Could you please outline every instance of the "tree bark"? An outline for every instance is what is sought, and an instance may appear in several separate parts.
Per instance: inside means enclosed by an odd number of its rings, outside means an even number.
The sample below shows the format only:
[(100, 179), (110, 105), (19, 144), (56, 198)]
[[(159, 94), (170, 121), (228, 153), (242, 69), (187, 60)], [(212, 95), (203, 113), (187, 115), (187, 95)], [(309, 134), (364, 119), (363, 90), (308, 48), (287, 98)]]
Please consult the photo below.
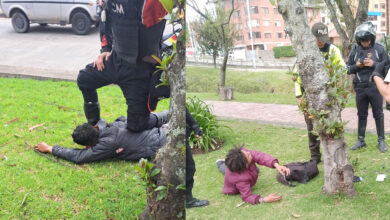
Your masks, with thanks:
[(217, 54), (216, 52), (213, 52), (213, 56), (214, 68), (217, 68), (216, 62)]
[[(339, 122), (341, 122), (341, 107), (336, 105), (331, 106), (327, 105), (330, 99), (328, 92), (327, 84), (329, 78), (325, 68), (324, 60), (319, 51), (318, 47), (316, 46), (314, 37), (311, 33), (303, 5), (300, 0), (280, 0), (278, 3), (278, 9), (286, 23), (286, 31), (290, 37), (295, 51), (297, 55), (297, 61), (299, 72), (301, 76), (307, 102), (307, 108), (312, 109), (317, 112), (326, 111), (330, 111), (327, 115), (327, 119)], [(347, 195), (356, 195), (353, 183), (353, 171), (352, 166), (348, 164), (347, 146), (343, 138), (334, 139), (328, 135), (324, 129), (319, 133), (324, 159), (325, 181), (322, 189), (324, 193), (330, 194), (343, 193)], [(319, 126), (319, 118), (314, 118), (314, 125)]]
[(169, 220), (176, 219), (185, 219), (185, 209), (184, 205), (185, 199), (185, 190), (180, 190), (175, 187), (185, 183), (185, 109), (185, 101), (186, 97), (185, 88), (185, 42), (182, 40), (177, 40), (177, 53), (171, 65), (171, 69), (168, 73), (169, 78), (171, 95), (170, 100), (170, 114), (169, 127), (166, 136), (166, 143), (159, 151), (154, 160), (155, 167), (161, 169), (160, 173), (152, 179), (156, 186), (169, 186), (167, 196), (161, 200), (157, 201), (157, 194), (152, 187), (147, 187), (147, 205), (139, 219), (165, 219)]

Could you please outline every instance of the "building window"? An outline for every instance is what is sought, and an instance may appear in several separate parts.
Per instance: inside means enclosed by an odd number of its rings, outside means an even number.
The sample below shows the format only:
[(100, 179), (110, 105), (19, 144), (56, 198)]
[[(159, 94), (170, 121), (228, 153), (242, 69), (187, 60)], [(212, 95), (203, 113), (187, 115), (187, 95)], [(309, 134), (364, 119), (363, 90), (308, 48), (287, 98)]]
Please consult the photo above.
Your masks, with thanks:
[(250, 33), (248, 33), (248, 39), (252, 39)]
[(264, 26), (269, 26), (270, 22), (268, 20), (264, 20), (263, 23)]
[(269, 14), (269, 9), (266, 7), (262, 7), (262, 13), (265, 14)]
[[(259, 27), (260, 25), (259, 20), (257, 19), (252, 19), (251, 22), (251, 26), (254, 27)], [(247, 24), (248, 28), (249, 26), (249, 21)]]
[(279, 8), (274, 8), (274, 14), (279, 14), (278, 9)]
[(238, 10), (233, 12), (233, 17), (240, 17), (240, 11)]
[(255, 38), (261, 38), (261, 32), (253, 32), (254, 39)]
[(377, 9), (378, 8), (378, 4), (376, 4), (373, 6)]
[(239, 23), (235, 24), (236, 31), (237, 30), (241, 30), (242, 28), (242, 24), (240, 23)]
[(241, 35), (237, 37), (237, 41), (243, 41), (244, 39), (245, 38)]
[(386, 26), (386, 22), (384, 21), (381, 22), (382, 27), (385, 27)]
[(386, 13), (384, 12), (382, 13), (382, 17), (386, 18), (384, 17), (386, 17)]
[(383, 3), (379, 4), (381, 5), (381, 9), (386, 9), (386, 5)]
[(278, 38), (283, 38), (283, 33), (279, 32), (278, 34), (277, 32)]
[(250, 13), (253, 14), (258, 14), (258, 7), (256, 6), (251, 6), (250, 9)]
[(265, 38), (272, 38), (272, 34), (270, 33), (265, 33)]
[(281, 25), (281, 21), (275, 21), (275, 25), (276, 27), (280, 27)]

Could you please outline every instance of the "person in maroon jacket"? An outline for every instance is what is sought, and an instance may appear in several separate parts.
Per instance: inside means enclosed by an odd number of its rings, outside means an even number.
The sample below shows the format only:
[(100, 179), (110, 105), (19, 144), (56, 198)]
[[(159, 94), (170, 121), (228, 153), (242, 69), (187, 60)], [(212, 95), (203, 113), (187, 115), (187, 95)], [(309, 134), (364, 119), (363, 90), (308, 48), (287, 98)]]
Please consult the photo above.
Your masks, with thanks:
[(277, 159), (267, 154), (253, 150), (248, 150), (242, 146), (230, 150), (225, 160), (217, 160), (218, 169), (225, 175), (224, 178), (223, 194), (236, 194), (240, 193), (243, 200), (248, 203), (253, 204), (269, 202), (275, 202), (280, 200), (283, 196), (273, 193), (264, 197), (258, 194), (252, 194), (251, 187), (255, 185), (257, 181), (259, 171), (255, 164), (257, 164), (271, 168), (276, 168), (279, 173), (289, 176), (290, 172), (289, 168), (286, 167), (279, 164)]

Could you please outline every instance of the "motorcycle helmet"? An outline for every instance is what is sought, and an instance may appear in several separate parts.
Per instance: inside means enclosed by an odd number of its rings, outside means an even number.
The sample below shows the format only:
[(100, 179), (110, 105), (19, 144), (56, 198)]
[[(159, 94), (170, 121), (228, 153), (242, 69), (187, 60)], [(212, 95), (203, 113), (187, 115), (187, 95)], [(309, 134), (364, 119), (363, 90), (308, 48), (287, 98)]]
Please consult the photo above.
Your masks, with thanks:
[(356, 28), (355, 32), (355, 36), (356, 42), (360, 45), (361, 45), (360, 41), (365, 41), (369, 40), (371, 41), (371, 45), (373, 45), (375, 44), (376, 34), (375, 26), (370, 22), (364, 22)]

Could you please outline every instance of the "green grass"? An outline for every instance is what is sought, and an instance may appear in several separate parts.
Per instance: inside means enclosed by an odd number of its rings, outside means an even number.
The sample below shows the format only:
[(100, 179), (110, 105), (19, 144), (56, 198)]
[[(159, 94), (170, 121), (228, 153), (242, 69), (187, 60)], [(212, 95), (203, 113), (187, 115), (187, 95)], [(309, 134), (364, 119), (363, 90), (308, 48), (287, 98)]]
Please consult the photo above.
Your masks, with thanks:
[[(244, 71), (229, 70), (228, 68), (226, 76), (226, 86), (231, 86), (234, 90), (234, 97), (233, 101), (244, 102), (282, 104), (290, 104), (295, 105), (297, 104), (294, 90), (294, 83), (291, 78), (293, 77), (287, 74), (286, 71), (277, 71), (275, 70), (255, 72), (242, 70)], [(187, 93), (188, 96), (196, 96), (204, 100), (220, 100), (219, 96), (217, 93), (219, 78), (219, 69), (207, 67), (186, 66)], [(355, 96), (353, 95), (346, 107), (355, 107)]]
[[(276, 179), (276, 171), (266, 167), (260, 167), (260, 172), (257, 184), (251, 189), (255, 193), (266, 195), (273, 192), (277, 192), (283, 196), (281, 202), (257, 205), (244, 204), (240, 207), (235, 206), (243, 201), (240, 195), (222, 195), (223, 176), (218, 170), (215, 163), (216, 159), (223, 158), (234, 145), (243, 143), (247, 148), (267, 153), (276, 157), (281, 164), (298, 161), (304, 161), (310, 159), (310, 153), (308, 147), (306, 130), (265, 125), (250, 122), (228, 121), (223, 121), (224, 125), (231, 127), (234, 131), (225, 130), (223, 135), (226, 139), (225, 145), (221, 150), (202, 155), (194, 155), (196, 164), (195, 183), (193, 192), (194, 196), (200, 199), (206, 199), (210, 200), (210, 205), (202, 208), (195, 208), (187, 210), (187, 219), (294, 219), (293, 213), (300, 215), (300, 219), (388, 219), (390, 215), (390, 210), (386, 208), (390, 201), (390, 188), (388, 179), (383, 182), (375, 182), (377, 173), (384, 173), (390, 176), (390, 162), (388, 158), (388, 153), (384, 154), (380, 153), (376, 146), (376, 136), (369, 134), (366, 139), (368, 148), (354, 152), (349, 152), (350, 161), (354, 161), (358, 158), (358, 165), (354, 167), (356, 175), (364, 177), (364, 181), (355, 184), (358, 195), (351, 199), (341, 195), (328, 196), (321, 193), (321, 188), (324, 181), (323, 163), (319, 164), (320, 174), (306, 185), (300, 183), (296, 188), (291, 188), (278, 183)], [(346, 141), (350, 147), (356, 139), (356, 134), (346, 133)], [(386, 142), (390, 143), (388, 137)]]
[[(82, 111), (83, 101), (81, 93), (74, 82), (52, 81), (40, 81), (24, 79), (18, 79), (0, 78), (0, 187), (0, 219), (102, 219), (133, 219), (141, 213), (146, 203), (145, 188), (142, 182), (137, 179), (133, 167), (136, 163), (114, 160), (110, 160), (78, 166), (65, 161), (61, 161), (74, 167), (70, 168), (50, 160), (35, 153), (31, 147), (38, 143), (43, 141), (51, 145), (56, 144), (68, 147), (80, 147), (73, 143), (70, 135), (76, 125), (84, 123), (86, 120)], [(98, 90), (102, 110), (101, 115), (109, 122), (126, 113), (127, 105), (120, 89), (116, 86), (109, 86)], [(168, 108), (169, 101), (165, 100), (159, 104), (158, 111)], [(29, 128), (40, 124), (44, 124), (30, 132)]]

